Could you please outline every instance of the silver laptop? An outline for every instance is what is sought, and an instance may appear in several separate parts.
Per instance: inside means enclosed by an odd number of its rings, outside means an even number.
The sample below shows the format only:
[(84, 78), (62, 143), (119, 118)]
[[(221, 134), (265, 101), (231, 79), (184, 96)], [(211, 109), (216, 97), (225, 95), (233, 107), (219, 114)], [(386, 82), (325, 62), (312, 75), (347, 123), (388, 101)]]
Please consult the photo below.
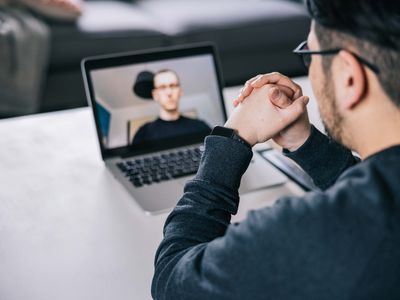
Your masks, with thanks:
[[(197, 170), (203, 150), (202, 142), (214, 126), (225, 124), (226, 114), (222, 92), (222, 84), (217, 57), (213, 45), (197, 45), (188, 47), (160, 49), (143, 52), (127, 53), (116, 55), (89, 58), (81, 62), (87, 97), (93, 111), (102, 157), (108, 169), (133, 197), (139, 206), (147, 213), (153, 214), (170, 210), (182, 196), (184, 184), (194, 176)], [(261, 157), (256, 151), (252, 162), (242, 180), (239, 192), (243, 193), (283, 183), (287, 179)]]

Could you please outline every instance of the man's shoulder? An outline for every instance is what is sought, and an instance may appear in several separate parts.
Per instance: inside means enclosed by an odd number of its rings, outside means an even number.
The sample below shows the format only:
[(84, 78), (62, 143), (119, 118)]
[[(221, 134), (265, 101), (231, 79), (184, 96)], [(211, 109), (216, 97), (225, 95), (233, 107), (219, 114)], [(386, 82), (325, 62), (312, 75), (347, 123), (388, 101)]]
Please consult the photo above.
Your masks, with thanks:
[[(288, 278), (288, 274), (302, 274), (303, 278), (313, 278), (321, 287), (328, 288), (334, 283), (342, 284), (343, 274), (352, 280), (356, 280), (360, 273), (364, 271), (381, 243), (386, 231), (380, 218), (362, 208), (363, 199), (357, 199), (357, 195), (352, 194), (350, 190), (341, 186), (336, 188), (337, 193), (318, 191), (308, 193), (301, 197), (284, 197), (280, 199), (271, 207), (250, 212), (240, 231), (245, 232), (249, 237), (246, 241), (252, 249), (253, 255), (263, 258), (258, 261), (259, 268), (273, 268), (275, 277)], [(355, 202), (348, 201), (350, 194)], [(262, 276), (269, 277), (269, 273), (262, 273)], [(299, 276), (296, 282), (304, 282)], [(265, 258), (274, 258), (272, 261)], [(306, 279), (303, 284), (308, 284)]]
[(196, 119), (184, 116), (181, 116), (181, 122), (182, 122), (190, 126), (191, 125), (199, 126), (204, 127), (210, 127), (202, 120)]
[(141, 126), (139, 130), (146, 130), (150, 129), (155, 126), (157, 126), (158, 122), (159, 124), (158, 119), (155, 119), (155, 120), (147, 122)]
[(334, 195), (340, 193), (349, 194), (352, 200), (362, 199), (364, 206), (375, 205), (378, 207), (386, 206), (385, 202), (392, 201), (400, 204), (400, 183), (399, 179), (400, 151), (400, 146), (396, 149), (389, 149), (375, 155), (361, 162), (345, 171), (338, 179), (335, 185), (326, 191)]
[(380, 230), (384, 231), (388, 221), (396, 217), (397, 222), (400, 226), (400, 211), (395, 208), (400, 206), (399, 180), (395, 177), (396, 167), (382, 166), (372, 161), (368, 161), (357, 164), (344, 173), (331, 187), (324, 191), (315, 191), (307, 193), (301, 197), (284, 197), (274, 206), (273, 213), (280, 215), (277, 219), (281, 218), (291, 220), (286, 225), (293, 225), (292, 230), (318, 231), (319, 226), (332, 234), (339, 233), (346, 236), (348, 231), (362, 235), (371, 230)]
[(183, 115), (181, 115), (180, 120), (184, 122), (193, 123), (191, 122), (195, 123), (202, 122), (201, 120), (195, 119), (194, 118)]
[[(252, 230), (252, 236), (260, 237), (256, 243), (261, 244), (262, 248), (273, 247), (280, 248), (291, 247), (285, 243), (290, 240), (292, 245), (299, 245), (297, 249), (292, 249), (295, 256), (297, 252), (312, 252), (316, 255), (321, 255), (325, 252), (343, 251), (343, 255), (351, 257), (351, 249), (350, 244), (357, 242), (366, 247), (373, 246), (380, 242), (385, 232), (386, 216), (385, 212), (374, 203), (374, 199), (368, 199), (359, 195), (356, 188), (341, 183), (325, 191), (318, 191), (310, 192), (302, 196), (289, 196), (278, 199), (273, 206), (251, 212), (247, 218), (248, 225)], [(263, 237), (281, 236), (281, 239), (263, 239)]]
[(282, 197), (270, 208), (254, 212), (257, 218), (262, 224), (267, 219), (272, 221), (276, 228), (286, 228), (289, 232), (300, 231), (309, 234), (313, 233), (323, 239), (324, 232), (331, 234), (342, 234), (346, 235), (348, 230), (362, 234), (372, 228), (379, 228), (383, 230), (391, 214), (400, 214), (392, 207), (400, 207), (400, 193), (394, 193), (398, 189), (392, 181), (392, 176), (388, 176), (367, 165), (361, 163), (350, 170), (331, 187), (324, 191), (313, 191), (300, 196)]
[(140, 126), (134, 135), (132, 143), (135, 143), (147, 138), (147, 134), (148, 134), (152, 127), (154, 127), (154, 122), (155, 124), (156, 120), (154, 121), (148, 122)]

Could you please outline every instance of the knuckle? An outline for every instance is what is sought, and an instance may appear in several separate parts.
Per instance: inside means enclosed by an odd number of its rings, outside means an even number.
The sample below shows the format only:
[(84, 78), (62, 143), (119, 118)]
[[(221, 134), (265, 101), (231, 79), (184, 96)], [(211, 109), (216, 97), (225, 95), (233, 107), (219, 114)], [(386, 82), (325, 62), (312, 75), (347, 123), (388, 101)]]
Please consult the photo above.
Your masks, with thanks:
[(252, 79), (248, 80), (245, 82), (244, 88), (245, 87), (249, 86), (252, 82)]
[(252, 79), (254, 80), (251, 80), (251, 84), (252, 83), (259, 80), (261, 77), (262, 79), (262, 75), (260, 74), (256, 76)]
[(259, 74), (253, 77), (249, 80), (247, 81), (251, 83), (252, 82), (258, 79), (258, 77), (259, 79), (261, 75)]

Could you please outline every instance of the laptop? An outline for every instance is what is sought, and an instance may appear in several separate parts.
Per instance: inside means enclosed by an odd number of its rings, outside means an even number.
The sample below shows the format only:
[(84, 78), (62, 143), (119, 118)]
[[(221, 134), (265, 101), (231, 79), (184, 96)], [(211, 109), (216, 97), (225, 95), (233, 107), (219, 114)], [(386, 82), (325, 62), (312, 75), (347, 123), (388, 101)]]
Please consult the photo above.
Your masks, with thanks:
[[(167, 211), (174, 207), (182, 195), (185, 183), (193, 178), (198, 168), (203, 150), (203, 141), (215, 125), (223, 126), (227, 118), (222, 91), (222, 80), (217, 56), (214, 45), (203, 44), (174, 48), (164, 48), (146, 51), (88, 58), (82, 61), (82, 69), (87, 97), (93, 112), (101, 154), (107, 168), (132, 196), (141, 209), (148, 214), (153, 214)], [(264, 160), (258, 152), (254, 150), (254, 157), (242, 180), (239, 192), (244, 193), (284, 183), (287, 178)]]

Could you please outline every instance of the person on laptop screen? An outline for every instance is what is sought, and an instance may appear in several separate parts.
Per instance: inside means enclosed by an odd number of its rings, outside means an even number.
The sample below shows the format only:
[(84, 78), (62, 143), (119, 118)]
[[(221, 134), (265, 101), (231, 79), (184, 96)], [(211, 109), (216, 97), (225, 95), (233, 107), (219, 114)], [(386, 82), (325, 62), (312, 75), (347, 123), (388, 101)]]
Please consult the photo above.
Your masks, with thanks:
[[(190, 118), (183, 116), (179, 109), (180, 100), (183, 94), (179, 78), (176, 72), (168, 69), (163, 69), (154, 74), (152, 81), (152, 86), (151, 95), (152, 99), (158, 103), (160, 108), (159, 115), (157, 119), (141, 126), (133, 138), (132, 144), (140, 144), (146, 142), (152, 142), (178, 136), (197, 134), (208, 134), (212, 129), (203, 121)], [(147, 80), (152, 74), (148, 72), (142, 72), (138, 77), (137, 82), (144, 79), (140, 77), (147, 77)]]

